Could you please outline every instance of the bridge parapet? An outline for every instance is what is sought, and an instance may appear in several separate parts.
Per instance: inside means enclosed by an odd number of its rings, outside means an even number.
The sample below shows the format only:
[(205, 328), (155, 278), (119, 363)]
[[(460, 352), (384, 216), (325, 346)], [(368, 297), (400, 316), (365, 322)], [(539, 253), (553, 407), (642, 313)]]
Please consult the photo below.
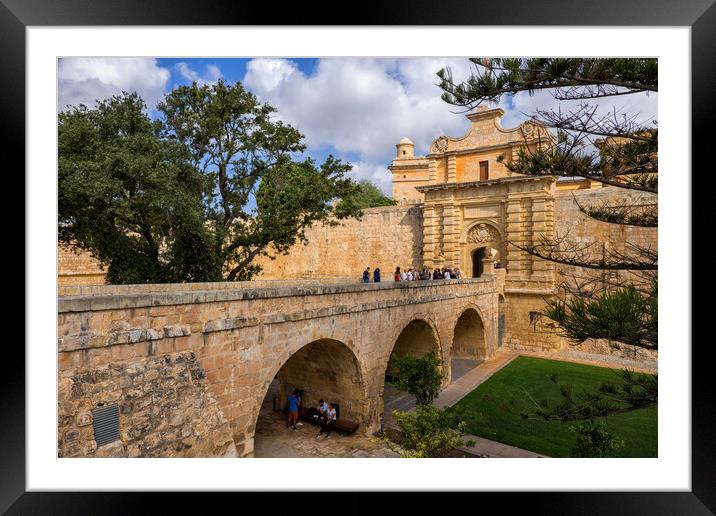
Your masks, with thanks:
[(376, 293), (416, 292), (426, 289), (443, 289), (450, 286), (475, 287), (475, 293), (489, 293), (497, 288), (494, 275), (486, 275), (480, 278), (402, 282), (358, 283), (354, 281), (315, 281), (281, 280), (260, 282), (229, 282), (128, 285), (78, 286), (61, 288), (58, 300), (58, 313), (135, 308), (144, 307), (249, 300), (275, 298), (349, 294)]

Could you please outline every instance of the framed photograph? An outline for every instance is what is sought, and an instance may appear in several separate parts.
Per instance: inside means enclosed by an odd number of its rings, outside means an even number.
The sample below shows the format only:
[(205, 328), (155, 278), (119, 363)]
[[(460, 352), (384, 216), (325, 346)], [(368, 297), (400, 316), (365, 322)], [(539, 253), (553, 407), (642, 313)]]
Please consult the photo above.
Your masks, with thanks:
[[(692, 346), (692, 224), (701, 205), (691, 198), (691, 167), (710, 135), (716, 10), (709, 0), (674, 4), (613, 1), (564, 5), (542, 0), (521, 6), (395, 3), (374, 10), (358, 9), (348, 22), (254, 4), (48, 1), (1, 0), (0, 30), (6, 74), (2, 92), (7, 148), (24, 159), (27, 224), (25, 346), (4, 373), (1, 509), (15, 515), (29, 512), (108, 513), (141, 510), (136, 491), (351, 491), (464, 492), (480, 496), (514, 492), (514, 500), (537, 513), (711, 514), (714, 509), (711, 388), (704, 347)], [(357, 493), (339, 503), (361, 512), (371, 508)]]

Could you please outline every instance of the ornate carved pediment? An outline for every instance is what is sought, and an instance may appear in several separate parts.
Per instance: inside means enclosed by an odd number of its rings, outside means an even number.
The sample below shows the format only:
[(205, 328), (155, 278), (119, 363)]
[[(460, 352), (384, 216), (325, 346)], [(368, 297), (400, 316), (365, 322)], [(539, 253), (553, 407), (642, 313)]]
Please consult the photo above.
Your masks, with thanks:
[(469, 230), (466, 239), (468, 243), (482, 243), (498, 241), (500, 240), (500, 234), (495, 228), (487, 224), (477, 224)]
[(431, 153), (439, 153), (443, 152), (447, 150), (448, 144), (448, 138), (445, 136), (440, 136), (435, 140), (431, 146)]

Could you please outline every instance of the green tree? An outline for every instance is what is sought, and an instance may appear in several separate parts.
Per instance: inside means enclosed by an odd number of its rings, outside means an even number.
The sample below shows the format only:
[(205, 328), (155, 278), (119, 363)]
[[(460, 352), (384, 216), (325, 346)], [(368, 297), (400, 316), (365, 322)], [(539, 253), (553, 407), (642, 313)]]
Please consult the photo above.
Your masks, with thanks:
[(360, 209), (376, 207), (397, 205), (397, 201), (385, 195), (379, 188), (369, 181), (365, 180), (358, 181), (356, 192), (351, 196), (341, 201), (339, 206), (345, 210), (351, 206), (356, 209)]
[(398, 356), (394, 355), (391, 359), (396, 372), (396, 378), (392, 383), (394, 387), (400, 391), (407, 392), (415, 396), (417, 406), (430, 405), (439, 394), (442, 381), (445, 377), (441, 367), (442, 363), (435, 350), (421, 357), (417, 357), (410, 355)]
[(414, 413), (393, 411), (393, 415), (400, 429), (400, 436), (394, 441), (385, 433), (375, 440), (383, 443), (390, 449), (404, 458), (417, 458), (440, 457), (456, 448), (464, 446), (474, 446), (474, 441), (463, 439), (467, 432), (467, 426), (465, 422), (459, 420), (457, 416), (444, 409), (437, 408), (431, 404), (417, 405)]
[(275, 118), (276, 109), (258, 100), (238, 82), (232, 85), (221, 80), (213, 85), (196, 85), (176, 87), (157, 108), (163, 114), (167, 137), (182, 143), (190, 150), (194, 165), (213, 183), (206, 196), (206, 217), (212, 237), (213, 252), (221, 263), (226, 280), (249, 279), (261, 269), (253, 261), (259, 255), (269, 255), (270, 246), (278, 252), (286, 252), (298, 240), (305, 240), (304, 230), (317, 221), (334, 224), (337, 220), (360, 215), (360, 209), (350, 205), (339, 208), (338, 200), (355, 195), (356, 185), (345, 176), (351, 167), (330, 156), (319, 168), (310, 158), (297, 163), (293, 158), (294, 154), (304, 151), (303, 136), (294, 128)]
[[(501, 160), (510, 171), (528, 175), (579, 176), (617, 188), (641, 192), (644, 197), (638, 206), (610, 205), (578, 206), (584, 214), (602, 223), (648, 227), (657, 227), (658, 157), (658, 129), (655, 121), (640, 121), (637, 113), (615, 112), (600, 114), (593, 99), (659, 91), (657, 59), (550, 58), (471, 59), (476, 71), (465, 81), (457, 82), (448, 68), (438, 71), (443, 101), (469, 110), (486, 101), (498, 101), (502, 96), (548, 89), (557, 100), (578, 100), (576, 107), (553, 110), (537, 110), (530, 115), (533, 122), (557, 130), (557, 138), (551, 137), (537, 149), (523, 149), (515, 160)], [(621, 249), (604, 249), (571, 241), (566, 234), (547, 239), (544, 235), (529, 246), (511, 244), (536, 257), (598, 273), (566, 278), (541, 315), (557, 323), (561, 334), (577, 344), (589, 338), (609, 338), (617, 347), (620, 343), (651, 350), (658, 350), (657, 319), (657, 281), (658, 259), (656, 249), (629, 242)]]
[(95, 110), (82, 105), (70, 109), (58, 115), (58, 182), (59, 240), (68, 247), (87, 250), (107, 267), (107, 281), (111, 283), (193, 281), (218, 277), (218, 264), (199, 251), (209, 243), (209, 234), (203, 223), (202, 194), (206, 186), (203, 178), (189, 162), (189, 155), (182, 145), (162, 139), (160, 124), (151, 121), (144, 113), (145, 105), (137, 94), (122, 94), (98, 103)]
[(261, 103), (239, 83), (231, 85), (221, 81), (211, 86), (181, 86), (169, 93), (158, 107), (162, 119), (152, 121), (145, 113), (146, 106), (135, 92), (99, 102), (95, 110), (82, 105), (59, 114), (59, 241), (71, 247), (86, 250), (108, 268), (107, 282), (118, 283), (248, 280), (261, 270), (254, 261), (258, 256), (285, 253), (298, 240), (305, 242), (305, 229), (316, 222), (334, 225), (349, 217), (360, 217), (359, 202), (346, 201), (359, 193), (359, 187), (345, 175), (352, 167), (331, 156), (318, 166), (312, 159), (296, 160), (297, 154), (305, 150), (301, 134), (294, 128), (275, 119), (276, 109)]
[(590, 419), (569, 427), (569, 429), (577, 434), (577, 438), (572, 450), (572, 457), (584, 458), (589, 457), (594, 457), (599, 458), (615, 456), (615, 451), (624, 446), (624, 442), (609, 432), (604, 423)]

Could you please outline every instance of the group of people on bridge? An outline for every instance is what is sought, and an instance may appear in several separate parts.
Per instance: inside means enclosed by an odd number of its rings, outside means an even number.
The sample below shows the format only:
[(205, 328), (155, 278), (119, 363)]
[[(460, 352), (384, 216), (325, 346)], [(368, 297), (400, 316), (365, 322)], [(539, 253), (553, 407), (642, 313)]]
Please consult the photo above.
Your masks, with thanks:
[(453, 267), (435, 268), (432, 271), (425, 265), (421, 271), (416, 268), (410, 268), (406, 271), (401, 271), (401, 267), (396, 267), (394, 275), (394, 282), (404, 281), (429, 280), (446, 279), (459, 279), (463, 276), (459, 268), (460, 267), (451, 268)]
[[(401, 267), (396, 267), (393, 280), (397, 282), (406, 281), (426, 280), (449, 279), (460, 279), (462, 275), (459, 267), (451, 268), (453, 267), (435, 268), (431, 271), (426, 265), (420, 270), (416, 267), (401, 271)], [(363, 271), (362, 280), (365, 283), (369, 283), (371, 278), (370, 267), (368, 267)], [(380, 268), (376, 268), (373, 272), (373, 282), (381, 282), (380, 272)]]

